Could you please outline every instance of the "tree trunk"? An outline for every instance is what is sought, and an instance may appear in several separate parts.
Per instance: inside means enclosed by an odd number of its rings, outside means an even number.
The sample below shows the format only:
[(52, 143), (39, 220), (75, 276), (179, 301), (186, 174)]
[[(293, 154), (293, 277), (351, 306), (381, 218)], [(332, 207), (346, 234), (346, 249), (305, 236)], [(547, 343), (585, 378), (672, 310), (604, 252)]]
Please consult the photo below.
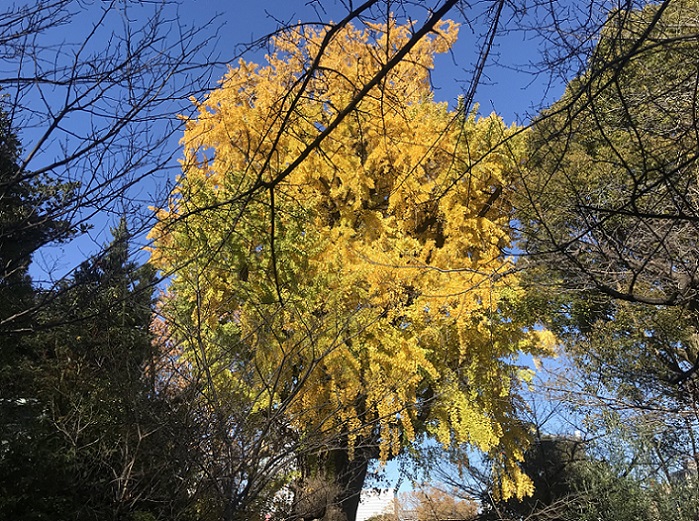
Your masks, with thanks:
[[(335, 500), (347, 521), (355, 521), (361, 493), (366, 476), (371, 455), (365, 450), (355, 450), (354, 459), (350, 460), (347, 449), (340, 449), (332, 452), (331, 455), (335, 472), (335, 481), (340, 487), (340, 491)], [(333, 520), (327, 519), (327, 521), (335, 521)]]
[(304, 459), (302, 463), (304, 477), (298, 491), (292, 515), (287, 519), (292, 520), (355, 521), (361, 493), (368, 470), (369, 462), (377, 457), (376, 451), (372, 447), (355, 449), (354, 458), (350, 460), (348, 447), (335, 447), (320, 455), (315, 455)]

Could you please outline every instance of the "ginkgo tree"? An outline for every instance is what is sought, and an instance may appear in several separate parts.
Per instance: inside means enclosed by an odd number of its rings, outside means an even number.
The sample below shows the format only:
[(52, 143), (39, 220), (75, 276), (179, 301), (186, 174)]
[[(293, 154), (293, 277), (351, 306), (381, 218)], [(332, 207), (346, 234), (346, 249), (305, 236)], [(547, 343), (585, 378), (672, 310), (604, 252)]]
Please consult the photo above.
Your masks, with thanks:
[[(528, 433), (517, 417), (521, 402), (516, 391), (529, 373), (516, 363), (521, 353), (539, 354), (550, 349), (554, 339), (516, 313), (522, 292), (512, 260), (505, 254), (512, 238), (510, 200), (523, 149), (520, 128), (506, 126), (498, 116), (479, 117), (434, 101), (429, 77), (435, 53), (447, 52), (457, 37), (457, 24), (443, 21), (395, 64), (390, 61), (412, 36), (411, 27), (392, 23), (357, 29), (348, 25), (332, 34), (307, 27), (291, 28), (274, 39), (265, 66), (240, 61), (198, 107), (198, 116), (186, 122), (182, 170), (168, 207), (158, 210), (158, 223), (152, 231), (152, 261), (171, 281), (160, 307), (172, 342), (179, 342), (183, 359), (205, 376), (200, 392), (222, 413), (247, 403), (246, 418), (270, 418), (287, 426), (287, 448), (299, 454), (293, 475), (308, 483), (319, 478), (337, 486), (319, 512), (301, 512), (301, 500), (295, 509), (297, 517), (321, 517), (332, 507), (353, 519), (369, 461), (387, 461), (427, 434), (445, 445), (463, 444), (490, 454), (500, 477), (500, 493), (506, 497), (529, 493), (532, 484), (519, 470)], [(332, 125), (333, 131), (299, 162), (299, 153)], [(358, 101), (356, 97), (381, 69), (388, 73)]]

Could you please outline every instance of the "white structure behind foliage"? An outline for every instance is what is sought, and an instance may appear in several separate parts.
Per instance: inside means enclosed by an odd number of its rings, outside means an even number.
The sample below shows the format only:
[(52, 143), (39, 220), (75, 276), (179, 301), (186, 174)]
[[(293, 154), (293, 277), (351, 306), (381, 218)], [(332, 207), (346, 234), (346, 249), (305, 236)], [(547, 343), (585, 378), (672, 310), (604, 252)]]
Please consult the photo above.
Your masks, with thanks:
[(394, 495), (393, 490), (383, 490), (379, 491), (363, 490), (361, 496), (359, 507), (358, 506), (356, 521), (364, 521), (373, 516), (388, 513), (393, 513), (394, 509)]

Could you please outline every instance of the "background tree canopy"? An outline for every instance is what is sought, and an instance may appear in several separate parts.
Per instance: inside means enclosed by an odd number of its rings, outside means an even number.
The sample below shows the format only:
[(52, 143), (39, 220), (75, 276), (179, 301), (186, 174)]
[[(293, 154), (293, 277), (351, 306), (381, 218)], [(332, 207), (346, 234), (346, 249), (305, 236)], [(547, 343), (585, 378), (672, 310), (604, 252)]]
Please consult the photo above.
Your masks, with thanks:
[(570, 82), (565, 95), (535, 122), (529, 143), (529, 162), (532, 172), (525, 178), (520, 217), (525, 224), (523, 248), (534, 254), (550, 254), (572, 285), (592, 288), (618, 299), (657, 305), (691, 305), (697, 268), (693, 238), (697, 235), (695, 99), (696, 65), (693, 60), (697, 47), (694, 30), (697, 2), (681, 1), (657, 5), (651, 4), (641, 10), (612, 12), (584, 74)]
[(597, 436), (611, 432), (628, 450), (624, 463), (647, 480), (666, 482), (668, 496), (677, 484), (673, 477), (696, 459), (697, 395), (696, 389), (698, 316), (697, 311), (697, 147), (696, 118), (697, 52), (696, 21), (699, 17), (699, 4), (694, 1), (652, 3), (637, 9), (612, 10), (584, 72), (569, 83), (564, 96), (534, 122), (529, 142), (529, 167), (517, 205), (522, 224), (521, 246), (528, 255), (526, 275), (536, 309), (547, 309), (547, 324), (561, 339), (572, 366), (569, 374), (559, 374), (554, 386), (568, 396), (566, 400), (588, 417), (588, 428)]

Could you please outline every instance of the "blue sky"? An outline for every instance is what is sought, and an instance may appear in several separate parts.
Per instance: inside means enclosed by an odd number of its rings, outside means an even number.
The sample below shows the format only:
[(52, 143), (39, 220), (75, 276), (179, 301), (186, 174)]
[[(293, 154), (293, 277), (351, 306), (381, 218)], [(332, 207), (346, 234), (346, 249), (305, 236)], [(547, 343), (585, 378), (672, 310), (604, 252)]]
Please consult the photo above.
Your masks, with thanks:
[[(555, 100), (563, 92), (560, 84), (548, 89), (546, 75), (536, 76), (523, 70), (535, 71), (534, 63), (539, 60), (539, 41), (533, 32), (514, 30), (500, 35), (496, 38), (486, 71), (478, 88), (475, 100), (479, 104), (481, 113), (488, 114), (494, 111), (503, 117), (507, 123), (515, 122), (526, 123), (537, 107)], [(223, 58), (236, 55), (241, 45), (261, 37), (275, 30), (280, 23), (336, 21), (346, 14), (346, 8), (337, 0), (322, 1), (323, 10), (317, 6), (320, 2), (313, 3), (306, 0), (262, 0), (255, 2), (236, 0), (226, 2), (215, 0), (185, 0), (180, 9), (181, 18), (201, 24), (213, 19), (214, 25), (223, 24), (222, 29), (217, 37), (210, 42)], [(477, 25), (480, 20), (476, 19), (471, 27), (462, 24), (458, 41), (451, 54), (438, 56), (433, 76), (436, 100), (452, 102), (469, 87), (466, 83), (471, 77), (469, 69), (478, 57), (479, 48), (477, 37), (485, 27)], [(426, 13), (417, 10), (410, 14), (419, 22), (424, 20)], [(262, 57), (260, 53), (248, 55), (251, 61), (260, 61)], [(510, 23), (510, 14), (504, 12), (503, 23)], [(452, 18), (459, 21), (460, 13), (454, 9)]]

